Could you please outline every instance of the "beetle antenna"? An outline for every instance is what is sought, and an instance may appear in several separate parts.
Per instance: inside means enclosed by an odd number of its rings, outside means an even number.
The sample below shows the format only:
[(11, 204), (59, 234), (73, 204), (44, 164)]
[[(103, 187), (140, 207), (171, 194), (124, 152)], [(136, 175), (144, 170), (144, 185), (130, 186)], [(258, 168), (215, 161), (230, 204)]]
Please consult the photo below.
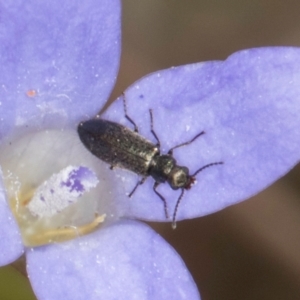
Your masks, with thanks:
[(192, 175), (190, 176), (193, 177), (194, 177), (199, 173), (205, 169), (212, 166), (217, 165), (224, 164), (224, 162), (213, 162), (215, 163), (211, 163), (204, 166), (199, 169)]
[(182, 187), (181, 192), (181, 193), (176, 203), (173, 215), (172, 222), (172, 229), (176, 229), (176, 217), (179, 205), (184, 194), (184, 190), (185, 191)]
[[(176, 203), (173, 215), (172, 222), (172, 228), (175, 229), (176, 229), (176, 217), (178, 209), (180, 203), (182, 198), (183, 198), (185, 190), (183, 187), (180, 195)], [(203, 170), (209, 167), (216, 165), (225, 164), (222, 162), (215, 162), (206, 165), (197, 170), (192, 176), (191, 174), (191, 178), (193, 178), (199, 173)]]

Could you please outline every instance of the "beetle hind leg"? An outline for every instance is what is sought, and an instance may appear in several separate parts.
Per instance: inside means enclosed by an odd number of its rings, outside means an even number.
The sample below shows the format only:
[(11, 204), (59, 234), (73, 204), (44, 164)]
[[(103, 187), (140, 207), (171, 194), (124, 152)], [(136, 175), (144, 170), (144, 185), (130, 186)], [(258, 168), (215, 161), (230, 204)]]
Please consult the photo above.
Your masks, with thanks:
[(131, 198), (134, 193), (138, 187), (138, 186), (142, 185), (145, 181), (147, 177), (143, 177), (140, 181), (139, 180), (133, 189), (129, 194), (128, 197)]

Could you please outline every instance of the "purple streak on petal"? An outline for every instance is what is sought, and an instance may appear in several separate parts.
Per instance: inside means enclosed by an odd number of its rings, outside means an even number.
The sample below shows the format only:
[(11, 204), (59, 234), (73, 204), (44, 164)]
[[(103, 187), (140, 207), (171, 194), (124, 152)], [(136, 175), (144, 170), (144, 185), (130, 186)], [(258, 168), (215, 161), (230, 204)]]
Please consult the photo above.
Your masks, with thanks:
[(5, 198), (5, 194), (1, 186), (0, 201), (0, 241), (1, 239), (0, 248), (0, 266), (4, 266), (12, 262), (18, 258), (22, 255), (24, 251), (24, 247), (21, 238), (19, 230)]
[(27, 252), (28, 271), (33, 288), (39, 299), (125, 299), (147, 299), (151, 300), (172, 299), (199, 299), (198, 291), (192, 278), (181, 259), (171, 246), (164, 241), (160, 236), (147, 226), (141, 223), (132, 221), (123, 221), (82, 238), (65, 243), (35, 248)]
[(0, 62), (1, 66), (0, 83), (0, 95), (1, 99), (0, 114), (2, 118), (0, 129), (0, 137), (15, 125), (22, 126), (59, 128), (68, 124), (76, 124), (79, 120), (90, 117), (96, 113), (106, 101), (115, 81), (119, 63), (120, 49), (120, 4), (119, 0), (53, 1), (45, 1), (33, 0), (21, 1), (10, 0), (0, 2)]
[[(178, 164), (188, 166), (192, 174), (202, 166), (209, 163), (223, 161), (224, 165), (210, 167), (197, 175), (197, 183), (185, 194), (178, 211), (178, 219), (197, 217), (211, 213), (246, 199), (265, 188), (287, 172), (299, 161), (300, 145), (300, 48), (276, 47), (252, 49), (235, 53), (223, 62), (211, 62), (189, 65), (153, 73), (137, 82), (126, 91), (128, 114), (137, 124), (142, 135), (156, 143), (150, 132), (149, 108), (153, 109), (155, 130), (161, 142), (161, 149), (164, 153), (173, 146), (189, 140), (204, 129), (205, 134), (191, 144), (173, 151)], [(134, 174), (127, 172), (124, 184), (119, 180), (115, 192), (120, 204), (120, 209), (127, 210), (124, 215), (146, 219), (165, 221), (162, 202), (152, 191), (153, 180), (149, 179), (138, 189), (129, 201), (124, 192), (130, 192), (137, 180)], [(116, 101), (102, 117), (116, 121), (131, 127), (124, 117), (122, 101)], [(161, 184), (157, 190), (167, 199), (170, 214), (173, 213), (175, 203), (179, 195), (179, 191), (173, 191), (165, 184)], [(115, 170), (115, 174), (125, 174), (125, 171)]]

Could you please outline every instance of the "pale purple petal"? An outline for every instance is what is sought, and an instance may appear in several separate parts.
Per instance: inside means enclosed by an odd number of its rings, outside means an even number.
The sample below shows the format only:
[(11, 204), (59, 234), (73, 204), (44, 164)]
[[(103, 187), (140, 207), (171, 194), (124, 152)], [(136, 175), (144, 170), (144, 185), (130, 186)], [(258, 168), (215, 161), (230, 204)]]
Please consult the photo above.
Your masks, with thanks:
[[(189, 167), (192, 174), (200, 167), (209, 163), (223, 161), (224, 165), (213, 166), (198, 174), (197, 183), (185, 195), (179, 207), (177, 219), (190, 218), (208, 214), (248, 198), (266, 187), (285, 174), (299, 161), (300, 151), (300, 48), (279, 47), (251, 49), (235, 53), (225, 61), (194, 64), (165, 70), (151, 74), (132, 85), (126, 92), (128, 113), (137, 124), (141, 134), (156, 143), (150, 132), (149, 108), (153, 108), (154, 128), (161, 142), (161, 149), (164, 153), (173, 146), (190, 140), (203, 129), (206, 133), (191, 144), (174, 151), (174, 157), (178, 160), (178, 164)], [(116, 193), (125, 215), (144, 219), (165, 221), (162, 201), (152, 192), (153, 179), (148, 179), (144, 185), (139, 188), (130, 200), (124, 195), (131, 191), (138, 179), (133, 173), (114, 169), (115, 174), (124, 176), (123, 182), (116, 177)], [(123, 104), (121, 100), (113, 104), (102, 117), (133, 127), (124, 117)], [(167, 200), (169, 213), (173, 214), (175, 203), (179, 195), (179, 191), (174, 191), (166, 184), (161, 184), (158, 189)]]
[(26, 127), (29, 132), (34, 128), (61, 128), (65, 126), (75, 126), (80, 120), (95, 115), (108, 98), (115, 81), (119, 63), (120, 49), (120, 0), (92, 0), (80, 1), (76, 0), (52, 1), (29, 0), (25, 1), (7, 0), (0, 3), (0, 63), (1, 67), (0, 80), (0, 95), (1, 99), (0, 108), (1, 119), (0, 128), (0, 138), (16, 126)]
[(132, 221), (124, 221), (70, 242), (30, 249), (27, 253), (27, 268), (33, 288), (39, 300), (56, 299), (103, 299), (107, 300), (114, 299), (147, 299), (151, 300), (172, 299), (199, 299), (200, 297), (195, 284), (185, 265), (173, 248), (169, 245), (156, 233), (146, 225)]
[(1, 190), (0, 195), (0, 241), (1, 239), (0, 246), (0, 266), (6, 265), (14, 261), (24, 253), (24, 247), (21, 238), (19, 230), (5, 198), (6, 198), (5, 194), (3, 190)]

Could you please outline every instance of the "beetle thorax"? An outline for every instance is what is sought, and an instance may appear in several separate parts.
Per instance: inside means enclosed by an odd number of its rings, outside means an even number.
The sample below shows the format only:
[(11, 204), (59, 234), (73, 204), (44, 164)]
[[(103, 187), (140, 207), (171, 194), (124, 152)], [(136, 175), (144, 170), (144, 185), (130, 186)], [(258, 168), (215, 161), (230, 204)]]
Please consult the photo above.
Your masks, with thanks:
[(176, 161), (172, 156), (168, 155), (156, 155), (152, 160), (151, 165), (149, 169), (149, 175), (153, 177), (156, 182), (163, 183), (167, 181), (170, 173), (176, 165)]

